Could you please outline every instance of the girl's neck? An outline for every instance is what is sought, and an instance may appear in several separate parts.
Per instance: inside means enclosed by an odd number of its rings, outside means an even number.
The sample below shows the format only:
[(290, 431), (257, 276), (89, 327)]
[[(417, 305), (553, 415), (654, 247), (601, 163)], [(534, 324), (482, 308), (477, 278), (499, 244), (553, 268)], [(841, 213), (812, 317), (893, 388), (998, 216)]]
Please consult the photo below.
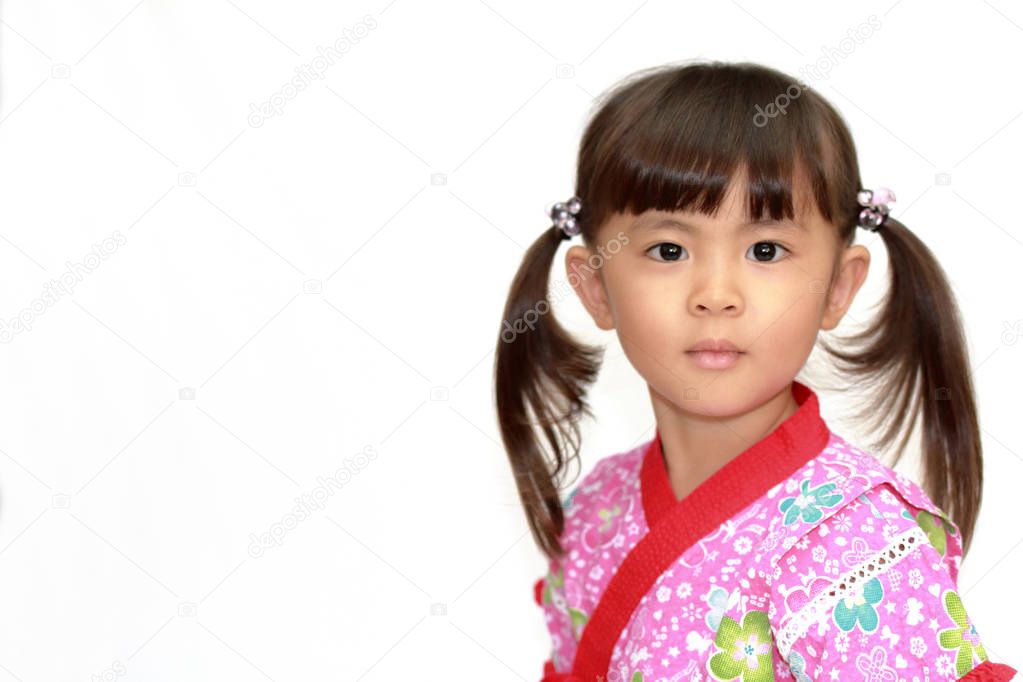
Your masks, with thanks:
[(709, 416), (690, 410), (681, 409), (650, 388), (650, 392), (668, 476), (677, 499), (681, 500), (711, 475), (732, 459), (768, 435), (798, 409), (798, 404), (792, 394), (791, 382), (783, 390), (772, 396), (765, 402), (747, 411), (728, 416)]

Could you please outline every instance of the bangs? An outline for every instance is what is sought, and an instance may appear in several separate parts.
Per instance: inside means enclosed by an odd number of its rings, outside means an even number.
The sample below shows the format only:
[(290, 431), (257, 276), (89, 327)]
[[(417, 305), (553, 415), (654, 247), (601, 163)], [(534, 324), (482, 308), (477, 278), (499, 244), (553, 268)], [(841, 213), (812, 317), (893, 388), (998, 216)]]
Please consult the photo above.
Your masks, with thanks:
[(853, 149), (836, 112), (814, 92), (786, 75), (758, 65), (710, 63), (645, 71), (611, 91), (587, 130), (580, 152), (580, 169), (587, 168), (590, 186), (577, 189), (590, 199), (591, 217), (599, 224), (613, 213), (641, 213), (650, 209), (666, 211), (686, 210), (711, 215), (717, 212), (732, 182), (744, 182), (748, 220), (792, 219), (815, 207), (823, 218), (842, 227), (855, 218), (858, 171), (854, 154), (841, 158), (834, 150)]

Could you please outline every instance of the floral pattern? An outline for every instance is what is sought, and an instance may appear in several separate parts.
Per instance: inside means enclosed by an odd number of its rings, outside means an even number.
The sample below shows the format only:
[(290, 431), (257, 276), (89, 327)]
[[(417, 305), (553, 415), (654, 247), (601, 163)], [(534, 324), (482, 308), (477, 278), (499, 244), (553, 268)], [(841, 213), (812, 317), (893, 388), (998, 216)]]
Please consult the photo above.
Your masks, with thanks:
[(872, 632), (878, 628), (878, 614), (875, 607), (883, 597), (883, 589), (880, 581), (876, 577), (871, 579), (855, 589), (851, 595), (837, 601), (834, 608), (833, 615), (836, 624), (844, 631), (851, 631), (857, 624), (863, 632)]
[(716, 680), (733, 680), (740, 679), (744, 682), (764, 682), (773, 680), (770, 626), (767, 613), (762, 611), (751, 611), (744, 614), (741, 626), (729, 616), (724, 617), (716, 634), (714, 645), (720, 650), (709, 659), (708, 668)]
[(957, 675), (964, 675), (974, 667), (974, 662), (987, 660), (987, 656), (983, 646), (980, 641), (975, 627), (970, 623), (960, 597), (955, 590), (946, 590), (943, 601), (946, 613), (955, 622), (955, 627), (944, 629), (938, 632), (938, 640), (942, 648), (956, 651), (955, 666)]
[(712, 587), (705, 599), (710, 608), (708, 610), (706, 616), (706, 621), (707, 625), (711, 631), (716, 633), (720, 626), (720, 624), (728, 605), (729, 595), (727, 591), (720, 587)]
[(811, 678), (806, 673), (806, 662), (800, 654), (796, 651), (791, 651), (787, 662), (791, 673), (797, 682), (812, 682)]
[[(957, 530), (925, 496), (898, 477), (858, 495), (854, 501), (823, 520), (806, 535), (808, 547), (796, 542), (779, 564), (794, 567), (796, 571), (777, 571), (772, 587), (778, 611), (776, 633), (789, 652), (790, 670), (793, 652), (798, 654), (802, 671), (816, 679), (862, 679), (877, 682), (911, 682), (917, 680), (956, 680), (987, 659), (975, 627), (969, 620), (954, 585), (962, 553)], [(820, 587), (820, 574), (827, 558), (838, 554), (840, 570), (828, 577), (829, 586)], [(812, 594), (793, 601), (793, 594), (801, 594), (805, 584)], [(821, 605), (830, 605), (827, 618), (818, 616)], [(815, 674), (809, 670), (811, 662), (817, 665)]]
[[(808, 680), (870, 680), (874, 682), (951, 682), (987, 659), (975, 626), (967, 616), (955, 584), (962, 555), (960, 533), (917, 485), (831, 432), (824, 448), (762, 494), (760, 498), (697, 541), (661, 574), (640, 601), (614, 647), (609, 667), (621, 681), (642, 682)], [(618, 566), (649, 530), (639, 478), (646, 444), (603, 460), (576, 488), (565, 510), (564, 558), (552, 562), (545, 581), (542, 609), (551, 635), (551, 658), (557, 672), (570, 672), (580, 636)], [(882, 564), (875, 561), (883, 552), (892, 552)]]
[(568, 616), (568, 622), (573, 637), (578, 638), (588, 618), (587, 614), (575, 606), (570, 606), (566, 593), (562, 568), (552, 569), (547, 573), (542, 594), (542, 604), (549, 604)]
[(836, 487), (834, 483), (823, 484), (811, 490), (809, 489), (810, 479), (804, 479), (799, 487), (801, 491), (799, 495), (782, 500), (778, 509), (784, 513), (784, 524), (789, 525), (794, 523), (801, 517), (804, 522), (811, 523), (820, 520), (823, 516), (822, 508), (831, 507), (842, 500), (842, 495), (832, 492)]
[(930, 542), (941, 556), (945, 555), (948, 537), (957, 533), (954, 525), (942, 515), (935, 515), (926, 510), (921, 510), (915, 516), (907, 511), (903, 513), (908, 517), (914, 519), (927, 536)]

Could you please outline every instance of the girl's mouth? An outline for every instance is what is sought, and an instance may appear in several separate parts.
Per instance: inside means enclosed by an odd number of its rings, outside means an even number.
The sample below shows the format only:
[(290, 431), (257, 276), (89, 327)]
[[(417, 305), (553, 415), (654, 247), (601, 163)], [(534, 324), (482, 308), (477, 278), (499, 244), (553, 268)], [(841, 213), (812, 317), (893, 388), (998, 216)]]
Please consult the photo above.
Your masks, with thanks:
[(726, 369), (732, 367), (744, 353), (736, 351), (710, 351), (702, 350), (700, 351), (687, 351), (687, 355), (692, 358), (697, 365), (705, 369)]

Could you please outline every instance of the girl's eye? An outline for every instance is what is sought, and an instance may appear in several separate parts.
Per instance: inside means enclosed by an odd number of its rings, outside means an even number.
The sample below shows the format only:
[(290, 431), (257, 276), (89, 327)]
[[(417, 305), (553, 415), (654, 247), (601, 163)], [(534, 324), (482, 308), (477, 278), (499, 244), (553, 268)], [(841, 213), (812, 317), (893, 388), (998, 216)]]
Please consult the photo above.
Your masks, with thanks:
[(758, 262), (777, 262), (773, 257), (780, 249), (783, 251), (788, 252), (787, 248), (778, 243), (769, 241), (763, 241), (753, 244), (750, 248)]
[(685, 248), (677, 244), (667, 242), (654, 245), (647, 250), (647, 253), (651, 253), (654, 259), (663, 262), (671, 262), (679, 260)]

